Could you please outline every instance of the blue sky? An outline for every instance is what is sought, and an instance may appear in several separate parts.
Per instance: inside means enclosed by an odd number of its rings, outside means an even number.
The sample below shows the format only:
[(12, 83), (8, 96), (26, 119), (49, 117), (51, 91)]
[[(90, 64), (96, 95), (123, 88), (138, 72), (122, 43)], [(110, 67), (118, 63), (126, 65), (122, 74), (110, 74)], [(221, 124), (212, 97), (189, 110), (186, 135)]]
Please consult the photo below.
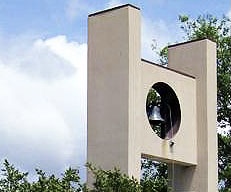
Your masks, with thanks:
[(25, 0), (2, 0), (0, 3), (0, 29), (3, 34), (11, 35), (15, 35), (27, 33), (31, 33), (40, 37), (46, 38), (62, 34), (67, 35), (69, 39), (73, 39), (79, 42), (86, 42), (87, 26), (87, 15), (96, 11), (104, 9), (111, 6), (126, 3), (131, 3), (141, 8), (143, 16), (152, 20), (153, 21), (163, 20), (167, 23), (176, 23), (178, 14), (187, 14), (194, 17), (200, 14), (210, 13), (214, 15), (220, 16), (223, 14), (227, 14), (230, 9), (230, 2), (227, 0), (207, 0), (201, 1), (197, 0), (191, 1), (179, 0), (175, 1), (171, 0), (147, 0), (144, 2), (135, 0), (131, 1), (113, 0), (109, 1), (101, 0), (99, 4), (98, 1), (89, 0), (85, 1), (81, 0), (35, 0), (31, 1)]
[(186, 1), (180, 0), (150, 0), (142, 1), (104, 0), (100, 1), (82, 0), (0, 0), (0, 6), (0, 122), (0, 160), (7, 159), (23, 170), (32, 171), (36, 166), (50, 172), (58, 173), (70, 165), (81, 166), (86, 162), (86, 100), (87, 32), (87, 18), (88, 14), (114, 6), (128, 3), (133, 4), (141, 8), (142, 20), (142, 56), (147, 59), (156, 61), (157, 57), (151, 49), (152, 39), (156, 40), (158, 49), (169, 43), (183, 41), (183, 34), (180, 30), (177, 18), (179, 14), (187, 14), (193, 17), (203, 14), (210, 13), (218, 17), (231, 15), (230, 8), (230, 0), (203, 0)]

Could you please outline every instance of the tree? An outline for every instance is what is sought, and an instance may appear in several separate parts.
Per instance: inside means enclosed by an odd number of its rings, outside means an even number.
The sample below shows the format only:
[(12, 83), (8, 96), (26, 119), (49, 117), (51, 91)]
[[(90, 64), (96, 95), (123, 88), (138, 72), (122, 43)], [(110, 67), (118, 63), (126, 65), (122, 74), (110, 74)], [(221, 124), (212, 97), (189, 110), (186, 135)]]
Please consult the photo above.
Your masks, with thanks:
[[(230, 126), (231, 110), (231, 102), (230, 96), (231, 90), (230, 75), (231, 77), (230, 66), (230, 49), (231, 51), (230, 42), (230, 27), (229, 29), (230, 20), (224, 17), (223, 19), (219, 20), (211, 15), (206, 15), (204, 16), (200, 16), (196, 19), (190, 20), (188, 16), (180, 16), (179, 19), (182, 24), (181, 27), (184, 31), (186, 35), (185, 40), (193, 40), (207, 38), (217, 43), (217, 51), (218, 85), (218, 117), (217, 119), (219, 128), (226, 128)], [(140, 182), (141, 188), (143, 192), (158, 192), (170, 190), (168, 188), (167, 169), (167, 165), (150, 160), (143, 159), (142, 164), (142, 177)], [(220, 191), (229, 192), (231, 189), (230, 183), (231, 173), (230, 161), (231, 157), (230, 155), (231, 151), (230, 144), (231, 144), (230, 137), (231, 139), (230, 132), (225, 135), (218, 134), (219, 154), (219, 177)], [(95, 186), (99, 185), (104, 187), (110, 191), (110, 186), (120, 186), (124, 184), (120, 174), (118, 174), (118, 170), (114, 170), (114, 172), (106, 172), (102, 170), (95, 171), (96, 178), (99, 182), (95, 182)], [(166, 65), (168, 61), (167, 56), (167, 47), (166, 47), (160, 51), (160, 58), (161, 64)], [(156, 96), (153, 92), (148, 99), (148, 103), (156, 97)], [(106, 178), (102, 178), (102, 172), (107, 175)], [(118, 177), (115, 179), (111, 174), (115, 173)], [(111, 183), (109, 187), (107, 183)], [(114, 178), (113, 181), (109, 178)], [(116, 187), (112, 189), (116, 190)]]
[(54, 175), (47, 176), (47, 175), (44, 171), (37, 169), (36, 168), (37, 180), (33, 182), (29, 182), (27, 176), (28, 178), (28, 172), (26, 173), (21, 172), (12, 165), (6, 160), (5, 160), (3, 164), (3, 168), (1, 169), (0, 186), (0, 191), (3, 192), (78, 192), (86, 190), (86, 189), (85, 185), (80, 184), (80, 179), (78, 170), (70, 168), (65, 171), (61, 178), (58, 178)]
[(179, 16), (179, 19), (182, 23), (181, 27), (186, 34), (186, 40), (194, 40), (198, 39), (207, 38), (217, 43), (217, 79), (218, 91), (217, 95), (218, 100), (217, 104), (218, 104), (217, 108), (218, 112), (217, 120), (220, 127), (226, 127), (231, 125), (231, 77), (230, 79), (231, 73), (231, 41), (230, 24), (230, 20), (224, 16), (223, 19), (219, 20), (211, 15), (204, 16), (200, 16), (195, 20), (190, 20), (188, 16)]
[[(43, 170), (36, 169), (37, 180), (33, 182), (28, 182), (28, 173), (23, 173), (18, 170), (6, 160), (5, 161), (0, 173), (0, 191), (5, 192), (67, 192), (124, 192), (156, 192), (167, 191), (167, 165), (158, 163), (152, 161), (144, 160), (142, 164), (143, 172), (142, 178), (140, 183), (135, 179), (123, 174), (117, 169), (105, 171), (106, 170), (99, 169), (89, 164), (87, 166), (92, 173), (95, 180), (93, 185), (93, 189), (89, 189), (86, 185), (80, 182), (79, 171), (76, 169), (70, 168), (65, 171), (60, 178), (59, 178), (54, 175), (47, 175)], [(230, 127), (231, 121), (231, 55), (230, 19), (224, 18), (220, 20), (210, 15), (206, 15), (204, 16), (200, 16), (196, 19), (192, 20), (187, 16), (180, 16), (179, 19), (182, 24), (181, 28), (183, 29), (186, 35), (185, 38), (188, 40), (192, 40), (206, 38), (213, 40), (217, 43), (217, 55), (218, 97), (218, 107), (217, 105), (218, 116), (217, 120), (219, 128), (226, 128)], [(225, 134), (218, 134), (218, 150), (219, 154), (218, 159), (220, 192), (230, 192), (231, 190), (231, 136), (231, 130)], [(166, 64), (167, 60), (167, 48), (164, 48), (160, 54), (162, 63)]]
[(69, 168), (59, 177), (53, 175), (47, 175), (44, 171), (37, 169), (36, 170), (37, 177), (35, 181), (28, 182), (28, 173), (21, 172), (12, 165), (6, 160), (4, 161), (3, 166), (0, 172), (0, 191), (3, 192), (166, 192), (168, 188), (167, 185), (167, 173), (166, 164), (159, 164), (158, 169), (154, 166), (152, 161), (144, 159), (142, 165), (144, 169), (143, 176), (139, 183), (134, 177), (130, 178), (125, 174), (122, 173), (119, 169), (115, 168), (112, 170), (105, 170), (95, 167), (89, 163), (86, 165), (90, 172), (92, 173), (94, 180), (93, 186), (90, 189), (86, 184), (82, 184), (80, 181), (79, 171), (77, 169)]
[(162, 163), (143, 158), (142, 160), (142, 164), (141, 168), (142, 172), (142, 175), (140, 183), (143, 189), (143, 192), (162, 192), (171, 191), (169, 187), (168, 186), (168, 171), (167, 165), (166, 163)]
[[(230, 129), (231, 121), (231, 38), (230, 19), (224, 16), (221, 20), (209, 14), (207, 15), (202, 15), (195, 19), (190, 19), (188, 16), (184, 15), (179, 16), (179, 20), (181, 23), (181, 28), (185, 33), (185, 39), (189, 41), (194, 40), (206, 38), (211, 40), (217, 43), (217, 105), (217, 115), (218, 129)], [(218, 162), (219, 184), (220, 191), (226, 192), (231, 191), (231, 150), (231, 129), (224, 134), (218, 133)], [(167, 46), (160, 51), (160, 60), (161, 64), (166, 65), (168, 60), (167, 57)]]
[(130, 178), (126, 175), (120, 172), (120, 170), (116, 169), (106, 171), (95, 167), (90, 164), (87, 164), (88, 169), (92, 172), (95, 181), (93, 184), (93, 188), (90, 189), (86, 184), (82, 184), (80, 181), (79, 171), (77, 169), (69, 168), (59, 177), (53, 175), (47, 175), (44, 171), (37, 169), (36, 170), (37, 177), (36, 181), (28, 182), (28, 172), (25, 173), (21, 172), (12, 165), (5, 159), (0, 174), (0, 191), (3, 192), (141, 192), (143, 191), (142, 187), (136, 179)]
[[(230, 21), (228, 18), (224, 17), (220, 20), (215, 17), (211, 15), (207, 15), (203, 16), (199, 16), (196, 20), (190, 20), (188, 16), (180, 16), (179, 19), (182, 23), (181, 27), (186, 34), (186, 40), (192, 40), (204, 38), (207, 38), (217, 43), (217, 84), (218, 88), (217, 95), (217, 116), (218, 128), (226, 128), (230, 127), (231, 123), (231, 44)], [(218, 146), (219, 154), (218, 158), (220, 191), (231, 191), (231, 152), (231, 131), (230, 131), (224, 135), (218, 133)]]
[(115, 168), (112, 170), (103, 170), (99, 168), (98, 169), (90, 164), (87, 164), (88, 169), (92, 172), (95, 181), (93, 184), (94, 189), (93, 189), (88, 192), (143, 192), (142, 186), (139, 183), (134, 177), (130, 178), (126, 175), (122, 173), (121, 172), (119, 169)]

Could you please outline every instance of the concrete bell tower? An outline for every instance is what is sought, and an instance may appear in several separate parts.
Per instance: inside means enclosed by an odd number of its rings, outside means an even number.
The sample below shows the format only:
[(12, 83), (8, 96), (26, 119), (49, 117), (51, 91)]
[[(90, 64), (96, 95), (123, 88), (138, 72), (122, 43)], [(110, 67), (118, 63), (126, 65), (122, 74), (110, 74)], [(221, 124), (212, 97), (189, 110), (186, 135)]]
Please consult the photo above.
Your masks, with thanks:
[[(141, 28), (140, 9), (129, 4), (89, 15), (88, 22), (88, 132), (87, 161), (104, 169), (111, 169), (117, 167), (130, 176), (140, 179), (141, 156), (168, 163), (170, 167), (169, 173), (173, 191), (181, 192), (185, 191), (206, 192), (217, 192), (217, 145), (216, 122), (216, 44), (206, 39), (169, 46), (169, 66), (165, 68), (145, 60), (141, 59), (141, 37), (140, 32)], [(147, 98), (150, 88), (156, 89), (166, 106), (165, 112), (170, 115), (163, 118), (171, 122), (164, 127), (168, 130), (159, 138), (152, 127), (147, 108)], [(91, 182), (90, 175), (87, 182)]]

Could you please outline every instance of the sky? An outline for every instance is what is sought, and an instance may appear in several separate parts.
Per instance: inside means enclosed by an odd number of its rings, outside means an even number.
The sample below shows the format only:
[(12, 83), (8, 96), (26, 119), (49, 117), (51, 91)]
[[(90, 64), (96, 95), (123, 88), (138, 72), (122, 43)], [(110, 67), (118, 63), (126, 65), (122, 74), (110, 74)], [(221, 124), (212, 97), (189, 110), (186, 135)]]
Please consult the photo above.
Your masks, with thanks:
[(230, 0), (195, 0), (191, 1), (175, 0), (149, 0), (143, 1), (133, 0), (129, 1), (121, 0), (104, 0), (98, 1), (88, 0), (0, 0), (0, 119), (0, 161), (7, 159), (23, 171), (33, 172), (34, 168), (40, 168), (49, 173), (59, 174), (69, 166), (78, 167), (84, 178), (84, 165), (86, 161), (86, 136), (87, 125), (86, 121), (87, 91), (87, 19), (89, 14), (119, 5), (130, 3), (140, 8), (142, 16), (142, 57), (152, 61), (157, 61), (157, 56), (151, 47), (154, 39), (158, 49), (168, 44), (184, 41), (177, 19), (179, 14), (186, 14), (194, 18), (202, 14), (210, 13), (220, 18), (224, 15), (231, 17)]

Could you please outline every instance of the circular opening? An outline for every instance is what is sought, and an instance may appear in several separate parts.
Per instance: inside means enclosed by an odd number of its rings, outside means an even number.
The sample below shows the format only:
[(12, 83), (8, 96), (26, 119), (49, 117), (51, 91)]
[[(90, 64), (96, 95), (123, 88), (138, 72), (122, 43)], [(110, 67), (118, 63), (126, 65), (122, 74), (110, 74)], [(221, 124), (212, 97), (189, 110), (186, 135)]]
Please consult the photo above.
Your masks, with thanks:
[(158, 82), (153, 85), (150, 89), (147, 96), (146, 103), (146, 111), (149, 122), (153, 130), (160, 138), (165, 139), (169, 139), (173, 138), (176, 133), (178, 132), (180, 124), (181, 118), (181, 113), (179, 101), (173, 89), (167, 84), (162, 82)]

